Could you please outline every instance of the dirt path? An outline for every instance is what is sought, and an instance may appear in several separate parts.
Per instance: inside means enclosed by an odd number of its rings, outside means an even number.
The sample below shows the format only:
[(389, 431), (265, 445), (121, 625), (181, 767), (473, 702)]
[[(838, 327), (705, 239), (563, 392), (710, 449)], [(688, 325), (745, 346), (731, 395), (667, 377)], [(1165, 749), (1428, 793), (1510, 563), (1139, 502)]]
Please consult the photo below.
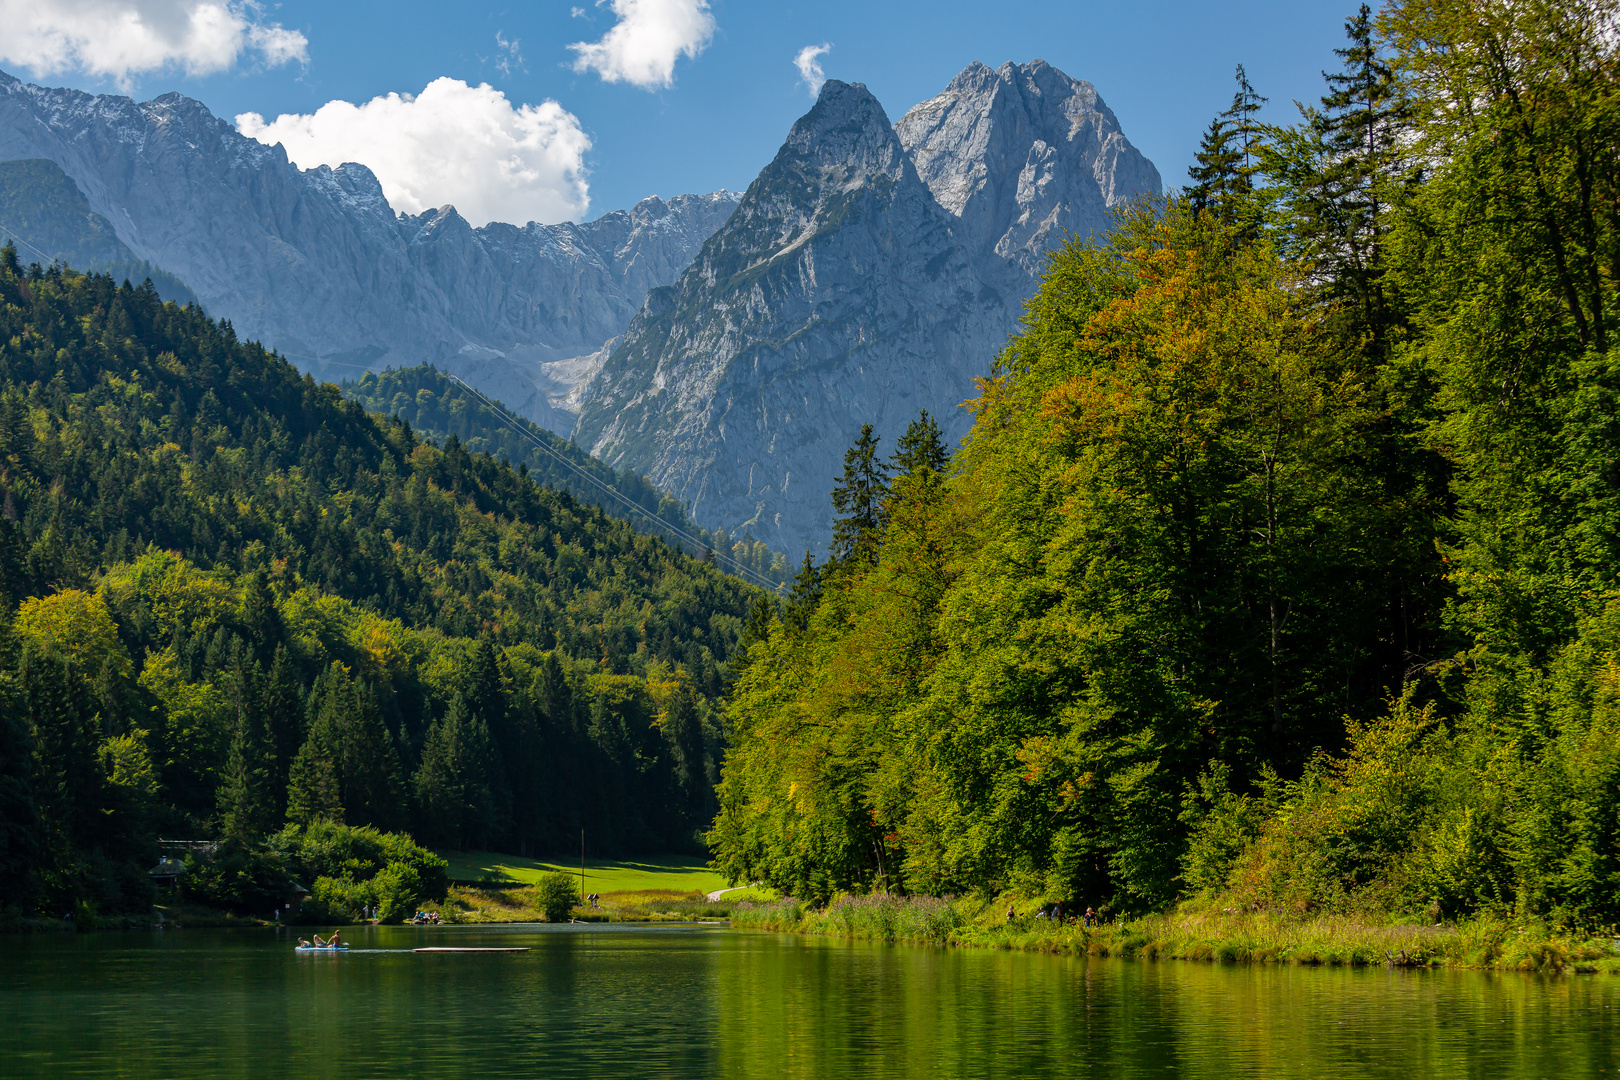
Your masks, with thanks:
[(758, 883), (752, 883), (748, 885), (712, 891), (705, 895), (705, 899), (710, 902), (715, 902), (721, 899), (721, 897), (727, 893), (757, 887)]

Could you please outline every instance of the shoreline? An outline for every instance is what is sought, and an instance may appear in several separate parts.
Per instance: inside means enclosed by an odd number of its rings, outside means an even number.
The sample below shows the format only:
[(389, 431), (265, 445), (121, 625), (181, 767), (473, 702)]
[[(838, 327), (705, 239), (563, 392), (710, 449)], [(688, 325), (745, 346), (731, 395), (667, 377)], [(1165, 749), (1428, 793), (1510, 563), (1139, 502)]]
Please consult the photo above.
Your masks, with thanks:
[[(408, 921), (385, 924), (373, 919), (337, 918), (273, 920), (193, 905), (154, 905), (164, 916), (156, 920), (151, 913), (82, 916), (74, 921), (36, 916), (0, 916), (0, 934), (69, 933), (117, 930), (290, 927), (317, 926), (410, 925)], [(696, 923), (728, 921), (736, 901), (709, 901), (700, 891), (652, 890), (628, 890), (616, 893), (601, 893), (598, 907), (575, 907), (566, 921), (582, 923)], [(483, 887), (452, 885), (444, 901), (421, 901), (420, 909), (441, 914), (440, 926), (510, 925), (547, 922), (539, 913), (540, 899), (535, 886), (518, 883), (506, 884), (489, 883)]]
[(845, 897), (818, 911), (791, 899), (772, 904), (741, 904), (731, 917), (733, 927), (947, 948), (999, 949), (1060, 955), (1314, 966), (1445, 968), (1532, 973), (1620, 974), (1620, 937), (1569, 932), (1482, 916), (1452, 924), (1428, 925), (1343, 916), (1305, 918), (1205, 909), (1189, 903), (1165, 913), (1118, 920), (1087, 928), (1074, 921), (1060, 926), (1026, 916), (995, 922), (1001, 903), (929, 898)]

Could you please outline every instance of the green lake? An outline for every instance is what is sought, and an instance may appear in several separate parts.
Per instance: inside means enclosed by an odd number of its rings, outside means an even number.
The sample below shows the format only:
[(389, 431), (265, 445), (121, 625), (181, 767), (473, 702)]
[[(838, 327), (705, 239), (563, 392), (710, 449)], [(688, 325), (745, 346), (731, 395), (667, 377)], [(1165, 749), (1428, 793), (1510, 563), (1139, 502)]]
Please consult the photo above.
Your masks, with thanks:
[[(1597, 1077), (1620, 1070), (1620, 979), (1610, 976), (1545, 977), (1446, 971), (1354, 970), (1075, 959), (981, 951), (942, 951), (699, 927), (611, 926), (346, 930), (355, 951), (337, 955), (295, 954), (287, 931), (211, 930), (11, 936), (0, 941), (0, 1077), (383, 1077), (950, 1077), (1267, 1077)], [(411, 953), (423, 945), (528, 946), (528, 953), (468, 955)]]

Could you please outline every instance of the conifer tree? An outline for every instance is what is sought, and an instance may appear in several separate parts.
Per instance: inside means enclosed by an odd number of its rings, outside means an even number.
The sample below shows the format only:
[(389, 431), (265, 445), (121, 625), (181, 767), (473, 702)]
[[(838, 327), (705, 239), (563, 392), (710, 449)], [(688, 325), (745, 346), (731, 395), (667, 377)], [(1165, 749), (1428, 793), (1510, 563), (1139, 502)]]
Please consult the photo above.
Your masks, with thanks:
[(262, 571), (255, 571), (248, 576), (244, 585), (239, 618), (260, 656), (266, 656), (270, 650), (278, 647), (283, 633), (280, 617), (273, 596)]
[(1252, 239), (1259, 229), (1264, 212), (1256, 181), (1264, 169), (1266, 138), (1258, 114), (1267, 100), (1256, 92), (1248, 80), (1244, 67), (1240, 63), (1235, 74), (1238, 87), (1230, 107), (1212, 121), (1202, 140), (1188, 175), (1193, 182), (1186, 195), (1195, 212), (1213, 212), (1224, 222), (1240, 224), (1243, 236)]
[(1356, 15), (1346, 21), (1347, 47), (1334, 50), (1345, 64), (1340, 73), (1323, 73), (1330, 89), (1309, 119), (1320, 146), (1315, 173), (1302, 178), (1298, 200), (1306, 256), (1314, 262), (1331, 295), (1347, 302), (1357, 314), (1358, 330), (1369, 337), (1375, 358), (1383, 358), (1393, 320), (1384, 280), (1385, 188), (1393, 181), (1399, 166), (1398, 136), (1408, 111), (1393, 70), (1378, 50), (1370, 7), (1363, 3)]
[(1189, 179), (1193, 182), (1186, 193), (1190, 204), (1196, 213), (1210, 212), (1222, 207), (1235, 189), (1238, 154), (1232, 147), (1232, 130), (1222, 117), (1216, 117), (1211, 122), (1195, 154), (1195, 164), (1189, 168)]
[(369, 824), (384, 830), (392, 829), (399, 822), (402, 799), (401, 780), (397, 752), (370, 687), (351, 679), (334, 665), (330, 690), (322, 702), (322, 718), (330, 717), (331, 728), (337, 733), (337, 766), (346, 821), (351, 824)]
[(311, 695), (312, 702), (319, 700), (305, 740), (291, 766), (287, 796), (287, 820), (305, 826), (316, 821), (343, 822), (345, 817), (337, 753), (340, 739), (335, 711), (323, 706), (332, 696), (327, 685), (329, 676), (323, 675), (317, 685), (317, 691)]
[(675, 791), (677, 804), (686, 807), (688, 823), (692, 826), (707, 823), (703, 820), (710, 801), (710, 789), (705, 770), (701, 719), (692, 685), (684, 679), (665, 703), (660, 725), (671, 754), (671, 778)]
[(1234, 75), (1238, 85), (1231, 106), (1222, 116), (1231, 131), (1232, 149), (1236, 159), (1233, 165), (1235, 176), (1235, 193), (1241, 196), (1254, 192), (1255, 178), (1262, 170), (1260, 154), (1264, 138), (1264, 128), (1257, 116), (1268, 99), (1258, 94), (1249, 82), (1243, 65), (1239, 64)]
[(95, 720), (76, 704), (73, 691), (83, 684), (65, 661), (26, 652), (21, 666), (35, 754), (35, 792), (40, 813), (55, 843), (74, 844), (88, 841), (93, 833), (93, 819), (100, 800), (101, 776), (96, 753), (99, 741)]
[(30, 752), (27, 716), (20, 689), (12, 675), (0, 673), (0, 906), (22, 906), (30, 899), (40, 845), (41, 823), (33, 792), (34, 760)]
[(474, 719), (481, 727), (488, 744), (489, 752), (483, 775), (491, 800), (491, 810), (498, 831), (505, 832), (511, 824), (513, 792), (523, 785), (521, 748), (507, 713), (506, 690), (511, 681), (510, 670), (503, 651), (497, 649), (491, 636), (486, 633), (480, 640), (465, 679), (463, 692)]
[(291, 659), (284, 647), (278, 644), (273, 655), (269, 673), (264, 683), (260, 709), (273, 755), (271, 786), (276, 795), (278, 817), (285, 815), (287, 783), (292, 764), (304, 739), (304, 703), (301, 699), (299, 681)]
[(272, 830), (277, 815), (277, 802), (275, 786), (275, 754), (262, 710), (262, 681), (257, 665), (244, 657), (237, 663), (230, 686), (234, 709), (234, 724), (225, 772), (218, 794), (222, 831), (228, 837), (250, 841)]
[(810, 617), (819, 605), (823, 589), (823, 569), (815, 564), (810, 554), (807, 550), (802, 565), (793, 583), (783, 618), (784, 624), (801, 634), (808, 628)]
[(945, 446), (940, 428), (927, 411), (923, 409), (917, 419), (911, 422), (900, 439), (892, 459), (894, 473), (900, 476), (943, 472), (949, 462), (949, 454)]
[(557, 659), (555, 651), (548, 651), (541, 663), (536, 678), (536, 704), (544, 715), (559, 729), (567, 730), (573, 727), (574, 706), (572, 692), (566, 673)]
[(771, 600), (761, 595), (750, 608), (749, 616), (740, 639), (738, 648), (732, 655), (731, 666), (734, 673), (740, 675), (751, 663), (750, 650), (769, 640), (771, 627), (776, 620), (776, 609)]
[(414, 779), (420, 833), (461, 850), (486, 838), (493, 816), (486, 776), (490, 764), (487, 732), (481, 721), (473, 715), (464, 695), (455, 694), (445, 714), (431, 724), (423, 747), (421, 763)]
[(864, 423), (855, 442), (846, 452), (843, 472), (832, 492), (832, 501), (838, 516), (833, 525), (832, 561), (839, 566), (850, 567), (875, 563), (884, 522), (883, 505), (888, 493), (888, 469), (877, 456), (878, 437), (874, 436), (872, 424)]

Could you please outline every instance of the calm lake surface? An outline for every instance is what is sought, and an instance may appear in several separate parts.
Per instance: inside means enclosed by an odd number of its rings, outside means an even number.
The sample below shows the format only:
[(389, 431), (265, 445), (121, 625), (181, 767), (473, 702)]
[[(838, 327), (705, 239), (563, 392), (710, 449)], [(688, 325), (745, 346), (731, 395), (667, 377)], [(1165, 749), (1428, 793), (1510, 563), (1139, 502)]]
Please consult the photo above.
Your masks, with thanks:
[[(0, 938), (0, 1077), (703, 1077), (1165, 1077), (1612, 1077), (1620, 1066), (1620, 978), (1497, 976), (1468, 972), (1315, 969), (1073, 959), (976, 951), (938, 951), (702, 927), (569, 926), (502, 928), (380, 928), (345, 931), (358, 951), (340, 955), (294, 954), (287, 931), (204, 930)], [(417, 945), (524, 945), (528, 954), (461, 955), (401, 952)]]

